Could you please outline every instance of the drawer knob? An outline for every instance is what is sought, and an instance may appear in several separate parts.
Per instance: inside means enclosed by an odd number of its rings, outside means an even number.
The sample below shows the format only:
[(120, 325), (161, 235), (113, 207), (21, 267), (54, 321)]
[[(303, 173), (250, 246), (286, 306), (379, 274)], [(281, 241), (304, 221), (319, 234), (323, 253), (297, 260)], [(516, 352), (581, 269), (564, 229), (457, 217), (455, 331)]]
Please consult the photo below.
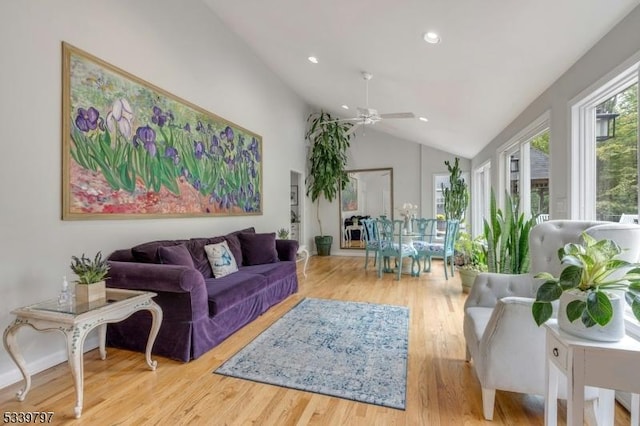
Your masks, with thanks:
[(552, 352), (555, 357), (558, 357), (559, 355), (559, 353), (558, 348), (553, 348)]

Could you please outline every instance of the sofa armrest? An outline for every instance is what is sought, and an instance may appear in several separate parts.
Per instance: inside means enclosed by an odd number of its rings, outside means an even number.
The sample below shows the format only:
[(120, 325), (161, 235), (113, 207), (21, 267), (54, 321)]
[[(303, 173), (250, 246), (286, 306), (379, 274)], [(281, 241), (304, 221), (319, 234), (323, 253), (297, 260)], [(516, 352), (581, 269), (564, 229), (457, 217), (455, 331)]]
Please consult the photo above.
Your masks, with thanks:
[(535, 298), (534, 285), (536, 280), (529, 274), (510, 274), (488, 273), (480, 273), (476, 278), (465, 303), (465, 309), (470, 306), (489, 307), (494, 307), (499, 300), (505, 297), (514, 296)]
[(295, 261), (297, 252), (299, 247), (298, 241), (294, 240), (286, 240), (276, 239), (276, 248), (278, 255), (279, 260), (284, 261)]
[(194, 321), (209, 315), (208, 298), (207, 290), (202, 274), (195, 269), (184, 266), (163, 264), (155, 264), (131, 262), (109, 261), (110, 268), (107, 283), (108, 287), (120, 288), (134, 290), (154, 292), (158, 294), (154, 299), (162, 308), (164, 317), (163, 321), (180, 321), (185, 322)]
[(110, 268), (107, 283), (109, 287), (137, 290), (150, 291), (157, 291), (177, 293), (191, 292), (198, 287), (204, 287), (204, 279), (201, 273), (195, 269), (185, 266), (162, 264), (158, 264), (131, 262), (109, 261)]

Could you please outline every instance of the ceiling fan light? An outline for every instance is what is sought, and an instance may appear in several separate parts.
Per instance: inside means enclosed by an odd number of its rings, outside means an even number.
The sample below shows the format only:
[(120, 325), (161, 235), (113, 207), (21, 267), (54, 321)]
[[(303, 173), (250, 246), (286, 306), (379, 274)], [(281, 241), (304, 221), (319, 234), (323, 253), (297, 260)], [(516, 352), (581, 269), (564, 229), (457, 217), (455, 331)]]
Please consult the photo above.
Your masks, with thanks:
[(432, 44), (436, 44), (440, 43), (441, 39), (439, 35), (434, 32), (431, 31), (424, 33), (423, 38), (426, 42)]
[(344, 104), (345, 105), (341, 105), (341, 109), (342, 108), (346, 110), (350, 109), (349, 108), (348, 105)]
[(425, 117), (419, 117), (419, 120), (424, 122), (428, 122), (428, 119)]
[(309, 56), (308, 59), (311, 63), (317, 64), (319, 62), (317, 57), (313, 56)]

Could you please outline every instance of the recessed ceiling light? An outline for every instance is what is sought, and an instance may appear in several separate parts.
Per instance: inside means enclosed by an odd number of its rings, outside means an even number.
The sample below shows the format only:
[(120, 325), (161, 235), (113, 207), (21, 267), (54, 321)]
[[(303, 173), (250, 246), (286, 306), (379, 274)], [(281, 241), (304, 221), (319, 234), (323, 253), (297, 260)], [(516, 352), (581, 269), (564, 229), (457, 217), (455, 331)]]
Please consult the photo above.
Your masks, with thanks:
[(419, 117), (419, 120), (424, 122), (428, 122), (428, 119), (425, 117)]
[(433, 32), (429, 31), (431, 32), (427, 32), (423, 35), (423, 39), (427, 42), (431, 44), (435, 44), (440, 43), (441, 39), (439, 35), (437, 33)]
[(314, 56), (310, 56), (309, 55), (308, 60), (311, 62), (315, 64), (319, 63), (318, 62), (318, 58)]
[(342, 108), (346, 110), (347, 110), (350, 108), (346, 105), (341, 105)]

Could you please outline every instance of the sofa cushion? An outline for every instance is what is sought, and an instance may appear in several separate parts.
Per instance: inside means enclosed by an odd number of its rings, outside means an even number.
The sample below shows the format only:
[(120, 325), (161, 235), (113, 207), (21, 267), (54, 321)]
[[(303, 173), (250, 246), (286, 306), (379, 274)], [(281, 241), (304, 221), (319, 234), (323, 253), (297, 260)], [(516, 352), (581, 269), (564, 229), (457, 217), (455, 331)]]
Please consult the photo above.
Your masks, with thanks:
[(243, 265), (249, 266), (263, 264), (278, 262), (278, 254), (276, 248), (275, 237), (275, 233), (240, 233), (238, 236), (241, 243), (243, 261)]
[(268, 284), (276, 282), (286, 277), (296, 273), (296, 261), (278, 261), (280, 262), (248, 266), (242, 267), (242, 271), (254, 274), (259, 274), (263, 276), (267, 279)]
[(255, 274), (242, 270), (237, 272), (220, 278), (205, 279), (205, 283), (208, 295), (209, 315), (213, 316), (222, 312), (252, 296), (258, 292), (263, 290), (267, 284), (267, 279), (263, 275)]
[(229, 249), (227, 241), (219, 242), (221, 243), (205, 245), (204, 249), (207, 255), (213, 274), (214, 278), (220, 278), (238, 271), (238, 269), (235, 258)]
[(192, 268), (194, 268), (193, 260), (187, 248), (183, 243), (178, 245), (170, 246), (160, 246), (158, 249), (158, 256), (161, 263), (166, 264), (186, 266)]
[(255, 227), (250, 227), (245, 229), (233, 232), (228, 234), (224, 237), (228, 244), (230, 249), (234, 256), (237, 264), (239, 266), (243, 264), (243, 259), (241, 245), (238, 235), (241, 233), (255, 233)]
[(131, 251), (134, 258), (137, 262), (148, 263), (161, 263), (158, 255), (158, 248), (164, 246), (173, 246), (183, 244), (186, 240), (159, 240), (145, 243), (132, 247)]
[(213, 272), (206, 253), (204, 247), (210, 244), (216, 244), (224, 241), (224, 237), (215, 237), (211, 238), (192, 238), (185, 244), (192, 257), (196, 269), (202, 274), (205, 279), (213, 277)]

